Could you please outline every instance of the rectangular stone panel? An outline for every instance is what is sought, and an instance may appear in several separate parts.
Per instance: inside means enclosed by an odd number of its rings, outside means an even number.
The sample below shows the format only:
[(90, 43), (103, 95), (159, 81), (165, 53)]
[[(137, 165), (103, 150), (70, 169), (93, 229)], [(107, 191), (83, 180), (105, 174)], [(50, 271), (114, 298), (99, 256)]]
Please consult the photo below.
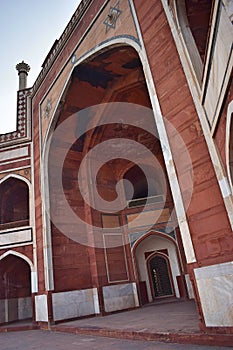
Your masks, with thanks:
[(126, 284), (121, 284), (103, 287), (104, 306), (106, 312), (110, 312), (132, 308), (139, 306), (138, 302), (138, 298), (135, 283), (128, 283)]
[(135, 228), (150, 225), (152, 225), (156, 223), (161, 223), (170, 221), (170, 213), (169, 208), (164, 208), (166, 209), (161, 209), (151, 210), (143, 212), (139, 215), (140, 214), (131, 214), (127, 215), (128, 227), (131, 228)]
[(119, 215), (102, 215), (102, 225), (104, 229), (119, 229), (120, 223), (120, 219)]
[(205, 323), (207, 327), (233, 327), (233, 311), (232, 307), (233, 303), (233, 262), (226, 263), (215, 265), (194, 269), (198, 290), (203, 311), (204, 315)]
[(16, 159), (29, 156), (29, 150), (28, 146), (24, 146), (26, 147), (22, 147), (0, 152), (0, 163), (4, 161), (13, 160), (11, 159)]
[(115, 233), (113, 234), (104, 234), (105, 254), (105, 259), (108, 282), (125, 282), (129, 280), (128, 275), (128, 271), (127, 262), (123, 238), (121, 233), (117, 234)]
[(36, 321), (47, 322), (48, 322), (48, 310), (47, 299), (47, 295), (37, 295), (39, 296), (35, 296), (35, 305), (36, 317)]
[(5, 315), (5, 301), (6, 300), (2, 299), (0, 301), (0, 324), (6, 322)]
[(17, 230), (13, 231), (8, 232), (8, 231), (0, 233), (0, 247), (18, 244), (23, 243), (27, 243), (32, 241), (32, 229), (30, 228), (28, 229), (21, 230), (15, 231)]
[(11, 322), (19, 320), (18, 319), (18, 299), (14, 298), (12, 299), (7, 299), (7, 322)]
[(94, 315), (98, 309), (98, 305), (96, 305), (97, 300), (96, 299), (97, 293), (96, 295), (95, 289), (88, 289), (84, 290), (80, 290), (65, 292), (53, 293), (52, 297), (54, 321), (76, 318), (89, 315)]
[(31, 297), (28, 297), (24, 298), (19, 298), (18, 301), (18, 319), (21, 320), (32, 318), (32, 299)]

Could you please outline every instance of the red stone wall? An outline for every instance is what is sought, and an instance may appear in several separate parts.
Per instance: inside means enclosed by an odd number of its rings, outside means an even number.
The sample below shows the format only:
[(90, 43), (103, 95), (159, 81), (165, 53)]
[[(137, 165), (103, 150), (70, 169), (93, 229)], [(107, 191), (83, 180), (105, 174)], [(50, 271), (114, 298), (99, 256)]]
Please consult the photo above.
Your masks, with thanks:
[[(232, 244), (232, 235), (224, 205), (205, 141), (200, 126), (193, 102), (165, 14), (160, 1), (147, 1), (134, 0), (135, 5), (155, 85), (163, 115), (176, 129), (183, 139), (191, 157), (192, 161), (189, 169), (183, 161), (183, 152), (176, 149), (176, 141), (166, 124), (183, 197), (186, 198), (186, 192), (192, 191), (191, 203), (186, 209), (198, 264), (203, 265), (228, 261), (231, 253), (229, 248)], [(40, 159), (40, 133), (39, 118), (44, 118), (43, 111), (41, 117), (39, 107), (41, 102), (81, 37), (89, 24), (102, 5), (103, 0), (96, 0), (90, 7), (85, 15), (85, 21), (81, 21), (74, 31), (62, 52), (57, 59), (33, 98), (32, 104), (33, 110), (33, 126), (36, 210), (37, 242), (39, 278), (39, 291), (41, 292), (45, 289), (44, 280), (42, 218), (40, 172), (41, 168)], [(95, 285), (99, 283), (106, 283), (106, 272), (103, 251), (81, 248), (79, 244), (73, 243), (59, 231), (53, 228), (53, 240), (55, 279), (55, 290), (71, 289), (78, 288), (79, 284), (78, 280), (72, 280), (68, 272), (73, 265), (75, 274), (79, 271), (90, 270), (92, 275), (87, 274), (86, 279), (82, 281), (85, 286)], [(66, 107), (75, 107), (75, 111), (88, 106), (90, 91), (88, 84), (81, 82), (73, 91), (70, 97), (74, 102), (68, 101)], [(75, 209), (81, 216), (85, 209), (79, 194), (72, 196), (72, 189), (67, 188), (69, 201)], [(104, 90), (97, 89), (92, 102), (104, 101)], [(72, 154), (67, 159), (67, 180), (70, 176), (69, 171), (78, 171), (72, 167)], [(148, 105), (144, 95), (140, 93), (136, 98), (136, 102)], [(223, 147), (220, 143), (220, 138), (217, 128), (216, 141), (223, 159)], [(100, 215), (93, 214), (91, 220), (101, 223)], [(79, 105), (75, 105), (77, 89), (79, 90)], [(74, 112), (71, 108), (61, 118), (65, 118)], [(190, 174), (190, 184), (183, 180), (193, 171), (193, 178)], [(106, 197), (114, 196), (114, 191), (110, 190)], [(122, 101), (120, 93), (114, 98), (118, 101)], [(78, 249), (79, 259), (74, 258)], [(83, 262), (82, 266), (78, 265), (78, 260)], [(68, 254), (65, 258), (64, 251)], [(69, 188), (69, 180), (66, 184)], [(60, 269), (61, 264), (65, 267)]]
[[(14, 251), (22, 254), (29, 258), (33, 263), (33, 248), (31, 244), (29, 245), (27, 245), (18, 247), (14, 247), (13, 249)], [(6, 252), (10, 250), (12, 250), (12, 248), (4, 248), (6, 249), (1, 249), (0, 251), (0, 255), (2, 255)], [(3, 260), (5, 259), (1, 260), (0, 259), (0, 264)]]
[(88, 10), (85, 15), (86, 21), (81, 21), (70, 37), (65, 48), (59, 56), (37, 91), (33, 98), (32, 104), (33, 122), (32, 131), (34, 154), (34, 167), (35, 171), (34, 175), (35, 187), (35, 201), (36, 221), (37, 243), (38, 272), (39, 292), (43, 292), (45, 289), (44, 262), (43, 251), (43, 234), (41, 190), (40, 175), (41, 171), (40, 156), (41, 149), (40, 144), (40, 110), (39, 106), (45, 94), (49, 89), (51, 84), (57, 77), (63, 66), (67, 60), (87, 28), (92, 19), (98, 11), (104, 1), (102, 0), (96, 0)]
[(54, 272), (55, 290), (56, 292), (92, 288), (92, 281), (90, 271), (90, 266), (89, 259), (88, 248), (71, 240), (63, 234), (59, 232), (56, 228), (52, 228), (53, 254), (53, 262)]
[[(197, 259), (200, 265), (206, 265), (228, 261), (232, 258), (232, 253), (231, 249), (233, 242), (233, 238), (223, 201), (205, 141), (204, 137), (199, 130), (199, 121), (175, 45), (161, 2), (158, 0), (154, 2), (135, 0), (135, 5), (150, 65), (163, 116), (171, 122), (183, 139), (186, 145), (192, 160), (193, 178), (188, 185), (190, 189), (193, 186), (191, 203), (187, 209), (188, 220)], [(184, 174), (189, 170), (182, 162), (182, 156), (175, 146), (175, 139), (170, 135), (168, 129), (168, 134), (181, 188), (183, 196), (187, 188), (187, 184), (182, 181)]]

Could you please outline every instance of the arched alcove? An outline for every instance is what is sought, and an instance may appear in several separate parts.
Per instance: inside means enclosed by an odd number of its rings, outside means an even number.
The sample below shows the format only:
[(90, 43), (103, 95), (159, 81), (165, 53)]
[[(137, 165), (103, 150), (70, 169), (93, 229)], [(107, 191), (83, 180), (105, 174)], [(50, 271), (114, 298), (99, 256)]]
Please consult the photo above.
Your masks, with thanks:
[[(60, 188), (57, 183), (58, 162), (60, 155), (68, 143), (63, 138), (75, 140), (67, 150), (62, 171), (62, 185), (66, 199), (72, 210), (83, 222), (92, 223), (95, 230), (101, 229), (101, 213), (86, 204), (80, 190), (80, 185), (77, 175), (84, 156), (91, 150), (100, 144), (110, 140), (129, 139), (142, 143), (144, 147), (150, 149), (150, 156), (147, 161), (152, 162), (153, 155), (158, 154), (158, 158), (162, 161), (163, 157), (159, 141), (156, 137), (157, 133), (142, 65), (136, 50), (129, 46), (123, 44), (109, 47), (83, 62), (75, 67), (62, 97), (62, 101), (57, 112), (54, 117), (55, 132), (52, 137), (48, 154), (48, 179), (51, 219), (51, 230), (55, 287), (57, 291), (85, 288), (90, 288), (92, 284), (89, 261), (88, 250), (84, 245), (79, 245), (79, 241), (73, 242), (68, 238), (74, 226), (70, 219), (66, 221), (64, 215), (66, 214), (61, 199)], [(83, 181), (89, 181), (89, 186), (84, 186), (88, 191), (91, 198), (93, 194), (92, 185), (97, 187), (98, 192), (105, 200), (112, 201), (117, 197), (116, 184), (129, 165), (130, 161), (118, 158), (105, 163), (98, 173), (96, 181), (92, 182), (90, 172), (94, 171), (95, 165), (94, 158), (88, 165), (82, 178)], [(117, 122), (111, 123), (104, 119), (101, 107), (97, 110), (88, 110), (87, 108), (97, 104), (101, 105), (112, 102), (125, 103), (124, 114), (131, 111), (127, 103), (147, 107), (149, 111), (148, 115), (150, 127), (146, 126), (152, 133), (145, 132), (142, 120), (131, 114), (133, 125), (125, 125), (122, 121), (122, 116), (118, 115)], [(65, 272), (69, 265), (69, 261), (72, 261), (72, 268), (81, 271), (82, 279), (78, 273), (72, 278)], [(84, 229), (76, 223), (75, 230), (81, 235), (88, 236)], [(60, 243), (61, 239), (65, 247), (66, 254), (60, 260)], [(81, 258), (82, 266), (80, 264), (80, 259), (76, 261), (75, 246)], [(107, 272), (102, 278), (103, 283), (108, 283)], [(64, 231), (58, 228), (60, 224), (65, 222)], [(124, 152), (121, 152), (121, 157), (124, 158)], [(66, 262), (61, 267), (61, 261)], [(124, 252), (120, 255), (124, 258)]]
[(0, 261), (0, 304), (1, 306), (0, 323), (4, 323), (26, 319), (32, 318), (32, 311), (31, 288), (31, 269), (28, 263), (23, 259), (18, 256), (11, 254), (4, 256)]
[[(141, 290), (141, 299), (143, 304), (147, 299), (150, 302), (154, 300), (158, 297), (166, 297), (174, 295), (179, 298), (180, 296), (180, 292), (178, 284), (177, 279), (181, 274), (181, 268), (176, 244), (171, 238), (157, 232), (152, 231), (144, 236), (137, 242), (133, 248), (133, 252), (135, 259), (136, 266), (138, 274), (140, 288)], [(154, 258), (155, 256), (159, 256), (161, 259), (165, 259), (167, 272), (169, 279), (171, 289), (162, 288), (161, 295), (157, 295), (154, 288), (152, 275), (153, 271), (151, 272), (150, 260)], [(162, 275), (157, 277), (161, 280), (163, 279)], [(162, 273), (161, 269), (158, 268), (158, 273)]]
[[(132, 200), (140, 199), (150, 197), (162, 195), (166, 194), (167, 187), (164, 183), (164, 173), (161, 173), (161, 169), (157, 169), (149, 166), (150, 165), (144, 166), (145, 172), (137, 165), (133, 165), (130, 169), (126, 171), (123, 177), (124, 180), (128, 180), (124, 184), (125, 196), (127, 201)], [(133, 197), (130, 189), (132, 188), (128, 186), (129, 182), (133, 188)], [(150, 183), (150, 186), (147, 184)]]
[[(99, 284), (98, 291), (103, 298), (102, 289), (110, 287), (113, 282), (117, 291), (122, 283), (135, 283), (135, 276), (129, 240), (130, 234), (134, 235), (143, 225), (148, 227), (155, 224), (160, 226), (175, 225), (175, 214), (171, 217), (173, 203), (167, 173), (144, 72), (138, 52), (131, 46), (124, 44), (106, 47), (75, 66), (62, 96), (51, 126), (45, 158), (47, 172), (44, 177), (49, 182), (45, 184), (45, 193), (48, 199), (48, 229), (51, 233), (51, 244), (54, 285), (55, 292), (65, 293), (69, 291), (87, 290)], [(135, 197), (163, 195), (165, 199), (146, 204), (145, 212), (134, 227), (134, 220), (143, 210), (145, 202), (131, 208), (126, 203), (126, 195), (122, 180), (128, 180), (135, 188)], [(112, 203), (117, 198), (123, 205), (117, 210), (113, 209)], [(144, 170), (129, 171), (135, 165), (143, 163)], [(101, 204), (101, 199), (110, 204), (110, 213)], [(148, 179), (152, 184), (149, 191), (145, 189)], [(122, 300), (122, 308), (130, 306)], [(164, 200), (167, 207), (163, 211)], [(119, 307), (114, 304), (114, 311)], [(102, 150), (97, 149), (103, 144)], [(135, 148), (139, 143), (140, 149)], [(133, 153), (134, 160), (130, 159)], [(119, 299), (123, 297), (119, 294)]]
[(5, 181), (1, 182), (0, 187), (0, 228), (7, 228), (21, 226), (25, 226), (29, 225), (29, 189), (27, 183), (17, 178), (13, 177), (8, 177)]

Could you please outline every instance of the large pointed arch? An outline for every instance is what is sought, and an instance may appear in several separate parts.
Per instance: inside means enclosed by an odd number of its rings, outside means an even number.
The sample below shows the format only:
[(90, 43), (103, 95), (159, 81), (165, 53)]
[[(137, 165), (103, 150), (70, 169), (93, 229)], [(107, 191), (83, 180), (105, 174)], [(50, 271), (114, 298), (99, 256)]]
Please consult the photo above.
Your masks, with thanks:
[(70, 82), (71, 77), (75, 68), (87, 60), (115, 46), (124, 45), (135, 49), (138, 55), (142, 65), (154, 114), (160, 137), (164, 146), (162, 150), (166, 150), (164, 156), (171, 187), (173, 193), (176, 192), (176, 200), (175, 202), (178, 221), (183, 224), (180, 227), (182, 236), (185, 236), (184, 245), (188, 263), (195, 261), (195, 256), (187, 222), (184, 219), (186, 216), (183, 202), (180, 190), (178, 190), (179, 186), (175, 169), (173, 162), (171, 162), (172, 156), (164, 123), (158, 101), (145, 50), (144, 48), (139, 46), (136, 42), (128, 38), (116, 38), (114, 39), (100, 44), (91, 50), (85, 55), (80, 58), (74, 65), (68, 76), (56, 105), (56, 107), (52, 116), (42, 145), (42, 169), (41, 174), (42, 194), (46, 202), (43, 206), (44, 248), (45, 252), (46, 268), (45, 275), (47, 276), (46, 281), (46, 289), (51, 290), (54, 286), (53, 277), (51, 273), (53, 264), (52, 263), (52, 256), (51, 233), (48, 222), (49, 200), (47, 195), (48, 191), (48, 173), (46, 168), (47, 166), (49, 147), (51, 140), (51, 136), (54, 130), (58, 116), (57, 111), (60, 103), (63, 103), (65, 94)]

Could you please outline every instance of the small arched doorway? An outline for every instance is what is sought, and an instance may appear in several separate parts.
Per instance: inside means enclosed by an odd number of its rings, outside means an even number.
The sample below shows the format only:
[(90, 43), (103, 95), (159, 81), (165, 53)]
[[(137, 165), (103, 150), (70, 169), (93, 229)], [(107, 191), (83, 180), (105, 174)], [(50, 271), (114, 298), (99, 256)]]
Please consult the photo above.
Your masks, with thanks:
[(149, 276), (150, 276), (150, 280), (152, 289), (153, 298), (158, 298), (162, 297), (173, 296), (174, 294), (174, 289), (172, 283), (170, 269), (170, 265), (168, 260), (164, 255), (156, 253), (156, 254), (149, 258), (147, 263)]
[(15, 255), (9, 254), (0, 260), (0, 310), (2, 310), (0, 314), (0, 324), (22, 320), (28, 319), (32, 319), (32, 310), (31, 287), (31, 270), (29, 264), (23, 259)]
[(140, 293), (141, 303), (144, 304), (160, 298), (165, 298), (173, 296), (179, 298), (181, 297), (181, 293), (178, 282), (179, 279), (182, 274), (181, 265), (176, 242), (167, 235), (155, 231), (151, 231), (140, 238), (133, 248), (133, 252), (137, 271)]

